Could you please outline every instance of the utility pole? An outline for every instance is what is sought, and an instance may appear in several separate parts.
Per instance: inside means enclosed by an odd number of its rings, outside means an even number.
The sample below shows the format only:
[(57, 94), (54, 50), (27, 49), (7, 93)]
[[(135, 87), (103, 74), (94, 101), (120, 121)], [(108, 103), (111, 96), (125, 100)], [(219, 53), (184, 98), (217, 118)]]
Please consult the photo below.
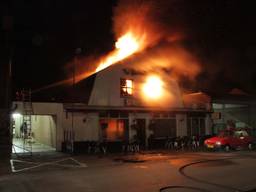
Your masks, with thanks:
[(0, 15), (1, 17), (0, 35), (4, 42), (0, 48), (2, 54), (0, 61), (0, 172), (10, 172), (10, 165), (9, 161), (11, 156), (12, 151), (11, 132), (10, 126), (11, 108), (11, 76), (12, 56), (10, 36), (12, 31), (12, 17), (7, 14), (5, 15)]
[(76, 99), (75, 91), (76, 77), (76, 68), (78, 64), (79, 55), (81, 52), (81, 48), (77, 48), (75, 51), (75, 56), (73, 64), (73, 76), (72, 91), (73, 89), (72, 98), (72, 109), (71, 130), (71, 136), (70, 140), (71, 138), (70, 144), (71, 142), (71, 152), (74, 152), (74, 143), (75, 137), (74, 124), (75, 126), (74, 117), (74, 105), (75, 107), (74, 103)]

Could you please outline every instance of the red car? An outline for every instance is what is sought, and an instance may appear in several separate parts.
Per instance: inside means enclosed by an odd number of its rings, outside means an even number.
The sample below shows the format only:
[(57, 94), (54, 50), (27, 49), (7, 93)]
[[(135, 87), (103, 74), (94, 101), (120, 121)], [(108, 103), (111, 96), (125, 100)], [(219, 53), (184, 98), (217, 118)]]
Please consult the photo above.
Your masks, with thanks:
[(224, 149), (225, 151), (229, 151), (230, 149), (245, 148), (252, 149), (255, 145), (255, 138), (251, 137), (246, 130), (239, 130), (233, 129), (231, 130), (227, 130), (221, 131), (219, 135), (205, 140), (204, 143), (207, 148), (214, 149)]

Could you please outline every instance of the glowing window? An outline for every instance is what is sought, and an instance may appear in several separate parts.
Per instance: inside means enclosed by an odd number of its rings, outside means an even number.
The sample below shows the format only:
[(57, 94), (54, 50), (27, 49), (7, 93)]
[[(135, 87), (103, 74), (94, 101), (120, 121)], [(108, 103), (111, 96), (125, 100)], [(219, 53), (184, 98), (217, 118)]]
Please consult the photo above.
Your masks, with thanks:
[(100, 122), (102, 130), (102, 138), (109, 141), (122, 140), (126, 139), (125, 138), (125, 122), (124, 120), (116, 119), (101, 119)]
[(121, 89), (120, 90), (121, 96), (132, 96), (133, 94), (133, 80), (129, 79), (121, 79), (120, 83), (121, 87), (120, 87)]

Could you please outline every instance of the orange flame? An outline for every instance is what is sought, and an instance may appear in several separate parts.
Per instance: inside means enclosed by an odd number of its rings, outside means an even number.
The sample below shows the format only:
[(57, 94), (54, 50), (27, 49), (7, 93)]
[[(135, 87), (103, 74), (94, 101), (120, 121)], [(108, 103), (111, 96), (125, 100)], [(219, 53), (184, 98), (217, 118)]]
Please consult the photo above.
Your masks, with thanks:
[(96, 69), (96, 73), (97, 72), (106, 68), (113, 64), (114, 64), (130, 56), (141, 49), (142, 49), (142, 46), (143, 38), (138, 39), (138, 38), (135, 37), (133, 33), (129, 32), (119, 38), (115, 44), (116, 49), (111, 53), (102, 61), (100, 63)]
[(156, 99), (162, 96), (163, 92), (163, 82), (158, 76), (154, 75), (155, 76), (149, 76), (146, 81), (143, 87), (143, 92), (145, 95), (146, 96), (152, 99)]

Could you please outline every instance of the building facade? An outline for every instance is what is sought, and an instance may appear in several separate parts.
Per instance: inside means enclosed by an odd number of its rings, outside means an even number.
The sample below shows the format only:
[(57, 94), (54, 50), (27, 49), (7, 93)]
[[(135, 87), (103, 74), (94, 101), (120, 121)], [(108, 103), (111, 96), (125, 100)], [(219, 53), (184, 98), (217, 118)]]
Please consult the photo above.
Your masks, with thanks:
[[(61, 151), (63, 142), (70, 141), (78, 142), (95, 141), (118, 142), (127, 142), (135, 140), (139, 140), (142, 147), (147, 147), (149, 138), (161, 138), (182, 136), (211, 135), (211, 110), (208, 106), (208, 103), (198, 106), (190, 106), (185, 104), (179, 87), (175, 80), (169, 77), (165, 69), (160, 69), (156, 71), (147, 72), (142, 70), (138, 71), (124, 64), (118, 64), (101, 71), (94, 75), (93, 81), (88, 78), (78, 83), (75, 88), (79, 90), (79, 96), (87, 95), (84, 99), (74, 102), (32, 102), (33, 111), (32, 118), (32, 127), (33, 137), (38, 141), (54, 148), (58, 151)], [(22, 122), (23, 106), (23, 102), (13, 102), (18, 105), (15, 113), (21, 116), (14, 118), (14, 137), (20, 137), (19, 128)], [(88, 80), (92, 82), (89, 87), (83, 85), (88, 84)]]

